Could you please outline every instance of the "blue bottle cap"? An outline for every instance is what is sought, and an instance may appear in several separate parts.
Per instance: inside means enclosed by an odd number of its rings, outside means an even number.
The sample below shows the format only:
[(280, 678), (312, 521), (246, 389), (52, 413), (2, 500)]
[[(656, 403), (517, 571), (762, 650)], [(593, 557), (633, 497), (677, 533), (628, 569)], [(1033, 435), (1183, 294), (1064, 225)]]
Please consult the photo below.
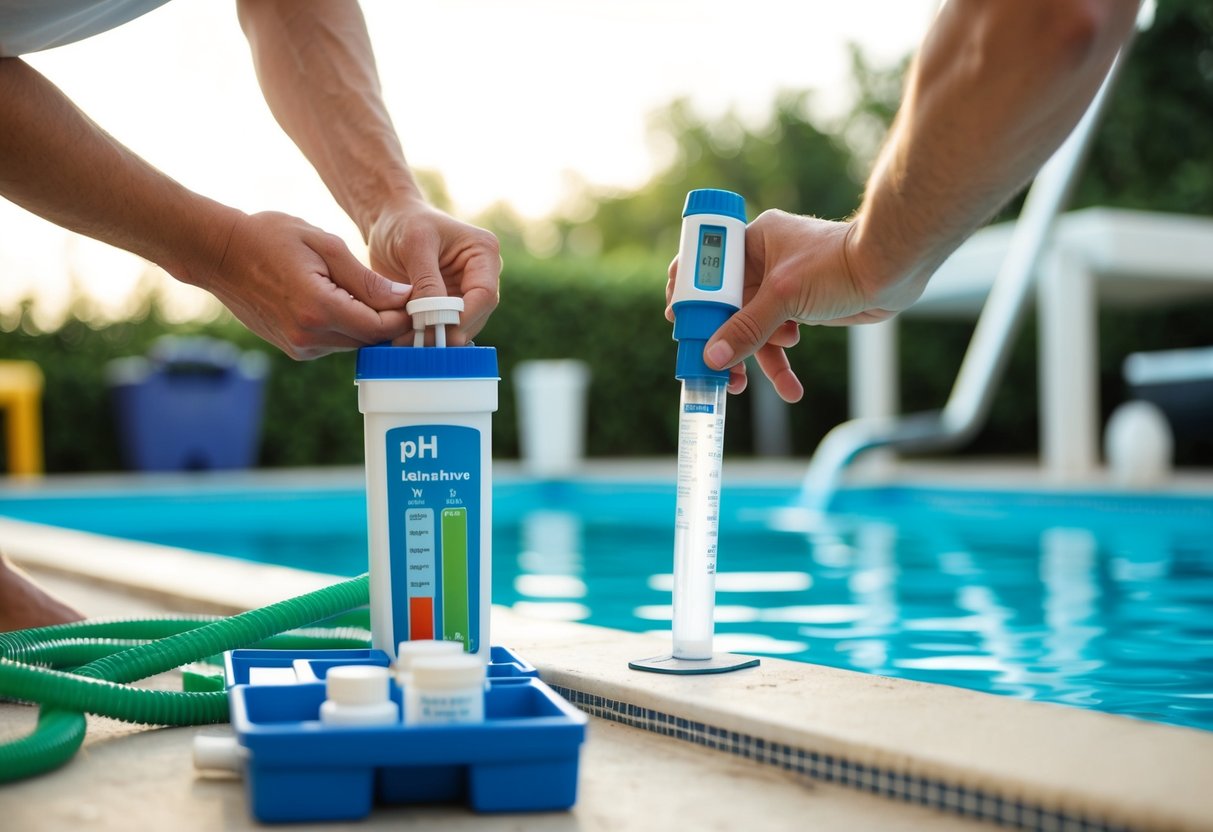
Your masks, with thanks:
[(688, 193), (682, 217), (698, 214), (715, 214), (734, 218), (744, 223), (747, 222), (746, 215), (746, 208), (744, 198), (734, 192), (718, 189), (697, 189)]
[(459, 347), (397, 347), (386, 344), (359, 348), (357, 357), (355, 379), (361, 380), (472, 378), (499, 378), (496, 351), (494, 347), (463, 346)]

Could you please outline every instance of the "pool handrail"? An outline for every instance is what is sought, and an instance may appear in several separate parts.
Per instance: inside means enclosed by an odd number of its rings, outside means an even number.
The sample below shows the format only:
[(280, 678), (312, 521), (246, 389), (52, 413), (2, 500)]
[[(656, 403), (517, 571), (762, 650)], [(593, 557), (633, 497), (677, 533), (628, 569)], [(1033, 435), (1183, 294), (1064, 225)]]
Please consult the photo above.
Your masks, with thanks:
[(905, 451), (946, 450), (970, 441), (987, 418), (1021, 321), (1038, 263), (1057, 218), (1068, 199), (1090, 145), (1099, 118), (1128, 49), (1127, 43), (1116, 55), (1102, 83), (1080, 121), (1035, 177), (1013, 229), (1008, 249), (986, 299), (947, 403), (942, 410), (883, 418), (851, 419), (836, 426), (819, 442), (803, 479), (799, 503), (811, 509), (825, 511), (836, 491), (844, 468), (862, 452), (882, 447)]

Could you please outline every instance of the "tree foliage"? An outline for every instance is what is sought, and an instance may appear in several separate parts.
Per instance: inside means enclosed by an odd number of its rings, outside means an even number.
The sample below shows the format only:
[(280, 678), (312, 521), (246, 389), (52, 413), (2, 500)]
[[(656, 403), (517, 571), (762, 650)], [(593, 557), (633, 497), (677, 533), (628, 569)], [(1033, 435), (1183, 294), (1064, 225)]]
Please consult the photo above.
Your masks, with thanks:
[(596, 208), (591, 218), (584, 223), (561, 221), (561, 229), (566, 238), (584, 224), (594, 227), (601, 251), (664, 252), (668, 260), (678, 248), (679, 213), (687, 192), (700, 187), (726, 188), (744, 195), (751, 220), (768, 207), (832, 218), (844, 218), (857, 208), (861, 183), (850, 174), (852, 156), (839, 137), (820, 128), (810, 115), (810, 92), (788, 92), (777, 97), (769, 121), (756, 128), (748, 128), (735, 113), (708, 120), (699, 117), (685, 100), (676, 101), (653, 119), (651, 128), (658, 142), (673, 148), (671, 162), (641, 188), (627, 193), (592, 191), (589, 196)]
[(1140, 34), (1131, 45), (1072, 203), (1077, 207), (1096, 205), (1206, 215), (1213, 214), (1213, 5), (1204, 0), (1160, 0), (1152, 26)]

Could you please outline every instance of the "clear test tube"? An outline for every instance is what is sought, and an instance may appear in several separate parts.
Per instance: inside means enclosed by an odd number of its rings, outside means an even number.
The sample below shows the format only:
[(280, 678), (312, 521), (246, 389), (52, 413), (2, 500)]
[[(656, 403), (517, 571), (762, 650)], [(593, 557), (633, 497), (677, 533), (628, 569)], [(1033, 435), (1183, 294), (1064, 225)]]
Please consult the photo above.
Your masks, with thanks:
[(673, 658), (703, 660), (713, 657), (714, 602), (727, 379), (694, 377), (683, 380), (680, 408), (672, 605)]

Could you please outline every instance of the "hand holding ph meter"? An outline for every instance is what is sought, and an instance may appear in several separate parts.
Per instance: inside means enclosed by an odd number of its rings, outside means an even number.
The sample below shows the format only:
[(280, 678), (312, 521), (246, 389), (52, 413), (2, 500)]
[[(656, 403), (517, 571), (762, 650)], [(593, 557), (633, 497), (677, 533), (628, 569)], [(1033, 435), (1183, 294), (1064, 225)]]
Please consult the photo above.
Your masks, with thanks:
[(678, 344), (675, 375), (682, 383), (679, 413), (678, 471), (673, 574), (673, 654), (630, 662), (632, 669), (681, 674), (717, 673), (759, 664), (755, 658), (713, 654), (714, 601), (726, 395), (730, 371), (710, 369), (704, 361), (703, 348), (714, 333), (741, 306), (744, 281), (746, 215), (744, 200), (735, 193), (719, 190), (696, 190), (688, 194), (683, 216), (678, 275), (673, 289), (674, 337)]

